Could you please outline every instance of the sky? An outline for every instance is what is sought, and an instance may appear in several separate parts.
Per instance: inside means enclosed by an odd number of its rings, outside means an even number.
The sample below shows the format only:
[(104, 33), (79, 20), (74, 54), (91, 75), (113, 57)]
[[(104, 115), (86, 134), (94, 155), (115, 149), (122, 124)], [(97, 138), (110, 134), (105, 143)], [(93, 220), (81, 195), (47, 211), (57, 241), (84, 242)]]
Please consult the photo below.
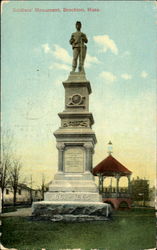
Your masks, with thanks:
[[(47, 182), (52, 180), (54, 175), (57, 171), (57, 163), (58, 155), (55, 138), (53, 134), (60, 126), (60, 119), (57, 114), (64, 110), (64, 90), (62, 82), (66, 80), (71, 70), (72, 54), (72, 49), (69, 43), (71, 33), (75, 31), (75, 21), (82, 21), (82, 31), (88, 36), (87, 53), (85, 65), (86, 77), (90, 81), (92, 89), (90, 100), (89, 111), (93, 113), (95, 122), (93, 126), (97, 139), (93, 160), (94, 166), (107, 157), (107, 144), (111, 140), (113, 144), (113, 156), (124, 165), (133, 172), (132, 177), (136, 178), (137, 176), (150, 180), (150, 184), (154, 186), (156, 173), (156, 48), (156, 6), (154, 1), (63, 1), (4, 1), (2, 8), (1, 18), (2, 40), (2, 73), (1, 77), (2, 83), (2, 104), (1, 108), (2, 114), (2, 128), (5, 130), (9, 129), (14, 136), (14, 142), (16, 154), (21, 159), (23, 166), (23, 176), (33, 176), (34, 185), (40, 185), (43, 172)], [(63, 8), (71, 9), (82, 8), (84, 12), (64, 12)], [(59, 9), (59, 12), (47, 12), (46, 9)], [(100, 10), (95, 12), (88, 11), (88, 7)], [(35, 8), (43, 9), (38, 13)], [(24, 11), (20, 9), (27, 9), (30, 11)]]

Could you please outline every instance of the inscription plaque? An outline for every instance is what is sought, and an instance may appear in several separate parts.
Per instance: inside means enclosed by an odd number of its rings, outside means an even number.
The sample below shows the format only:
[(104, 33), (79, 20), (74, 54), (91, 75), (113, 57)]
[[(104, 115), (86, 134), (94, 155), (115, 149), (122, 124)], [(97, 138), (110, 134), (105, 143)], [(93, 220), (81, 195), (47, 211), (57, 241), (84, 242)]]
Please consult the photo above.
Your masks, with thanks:
[(70, 173), (70, 172), (75, 173), (79, 173), (84, 171), (84, 149), (81, 147), (67, 147), (64, 153), (64, 171)]

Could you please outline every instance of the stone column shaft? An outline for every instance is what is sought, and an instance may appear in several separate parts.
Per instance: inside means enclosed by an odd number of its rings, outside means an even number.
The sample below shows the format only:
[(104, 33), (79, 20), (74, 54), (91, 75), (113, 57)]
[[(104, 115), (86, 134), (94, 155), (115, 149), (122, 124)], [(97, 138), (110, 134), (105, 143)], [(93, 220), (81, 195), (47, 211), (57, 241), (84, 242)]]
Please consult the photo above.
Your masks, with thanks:
[(59, 150), (58, 153), (58, 171), (61, 172), (63, 171), (63, 150)]
[(64, 148), (65, 148), (64, 144), (59, 144), (57, 145), (58, 153), (58, 172), (63, 172), (63, 158)]
[(91, 143), (85, 143), (84, 146), (86, 150), (86, 161), (85, 168), (85, 172), (88, 172), (92, 170), (92, 150), (93, 148)]
[(86, 163), (85, 170), (86, 172), (91, 170), (91, 165), (92, 161), (91, 156), (91, 151), (88, 147), (88, 149), (86, 149)]

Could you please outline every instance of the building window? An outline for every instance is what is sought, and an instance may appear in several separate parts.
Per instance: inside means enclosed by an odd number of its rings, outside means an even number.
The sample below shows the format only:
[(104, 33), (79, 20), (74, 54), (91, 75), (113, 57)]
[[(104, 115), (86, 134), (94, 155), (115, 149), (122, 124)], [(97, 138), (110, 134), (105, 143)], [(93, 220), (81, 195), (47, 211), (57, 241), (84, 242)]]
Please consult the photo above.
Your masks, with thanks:
[(6, 195), (10, 194), (9, 193), (9, 189), (6, 189)]
[(21, 195), (21, 189), (19, 189), (18, 192), (19, 195)]

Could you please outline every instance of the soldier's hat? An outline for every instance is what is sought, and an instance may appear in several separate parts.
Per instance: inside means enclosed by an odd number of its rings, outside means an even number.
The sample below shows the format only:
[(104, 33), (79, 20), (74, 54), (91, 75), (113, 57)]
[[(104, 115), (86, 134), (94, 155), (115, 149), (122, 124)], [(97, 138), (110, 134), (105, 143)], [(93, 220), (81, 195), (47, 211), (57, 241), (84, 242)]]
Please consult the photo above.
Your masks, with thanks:
[(76, 24), (78, 24), (82, 25), (80, 21), (77, 21)]

